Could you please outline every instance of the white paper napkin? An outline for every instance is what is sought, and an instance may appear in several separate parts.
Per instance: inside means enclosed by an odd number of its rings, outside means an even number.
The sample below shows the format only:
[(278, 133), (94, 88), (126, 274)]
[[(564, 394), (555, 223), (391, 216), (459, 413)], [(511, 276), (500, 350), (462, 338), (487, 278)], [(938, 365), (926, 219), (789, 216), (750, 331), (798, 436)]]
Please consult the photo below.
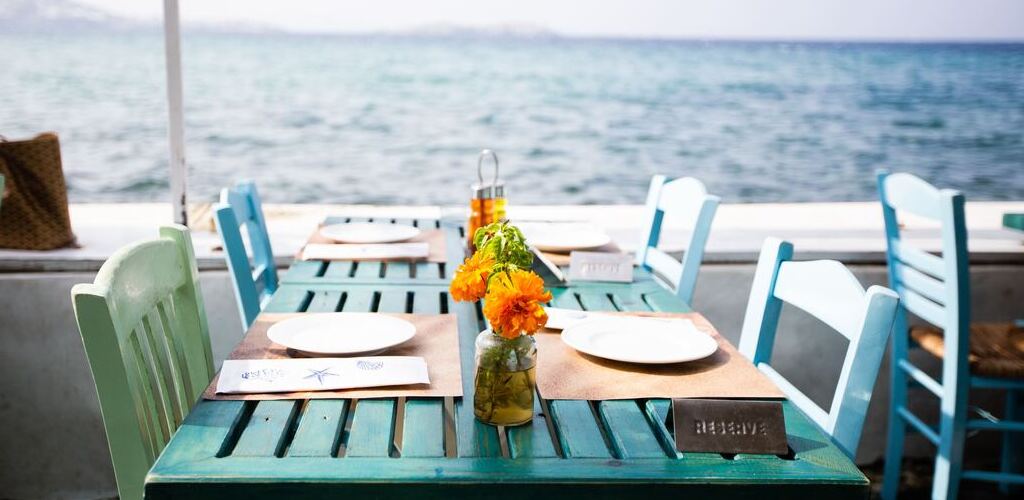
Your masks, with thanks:
[(414, 243), (374, 244), (307, 244), (301, 255), (303, 260), (354, 260), (419, 259), (427, 258), (429, 254), (429, 244), (425, 242), (418, 242)]
[(546, 328), (557, 330), (562, 330), (580, 321), (590, 318), (610, 315), (596, 312), (549, 307), (544, 307), (549, 319), (546, 324)]
[(232, 394), (317, 391), (415, 384), (430, 384), (425, 358), (420, 357), (400, 356), (377, 356), (373, 357), (343, 358), (274, 359), (238, 360), (225, 360), (220, 373), (216, 392)]

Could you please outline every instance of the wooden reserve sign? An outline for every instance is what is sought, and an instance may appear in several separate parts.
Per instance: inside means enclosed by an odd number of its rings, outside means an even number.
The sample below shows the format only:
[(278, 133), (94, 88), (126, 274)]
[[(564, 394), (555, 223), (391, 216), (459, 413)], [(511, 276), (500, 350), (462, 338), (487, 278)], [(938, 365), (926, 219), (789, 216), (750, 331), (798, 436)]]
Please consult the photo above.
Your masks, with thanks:
[(783, 410), (781, 401), (719, 400), (707, 399), (673, 399), (672, 416), (676, 448), (684, 452), (742, 453), (784, 455), (788, 453), (788, 449)]

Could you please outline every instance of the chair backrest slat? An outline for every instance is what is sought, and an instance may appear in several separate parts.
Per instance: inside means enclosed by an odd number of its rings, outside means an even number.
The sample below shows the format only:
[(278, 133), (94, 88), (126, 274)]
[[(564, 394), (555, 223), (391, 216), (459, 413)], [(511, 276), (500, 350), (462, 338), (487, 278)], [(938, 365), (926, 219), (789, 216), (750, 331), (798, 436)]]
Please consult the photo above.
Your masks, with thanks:
[(207, 323), (198, 281), (198, 272), (188, 230), (180, 226), (161, 227), (160, 238), (133, 244), (118, 251), (102, 266), (93, 284), (78, 284), (71, 290), (76, 317), (96, 386), (121, 498), (141, 498), (143, 482), (146, 473), (214, 374)]
[[(276, 291), (278, 283), (269, 237), (259, 195), (254, 182), (242, 182), (233, 187), (222, 190), (220, 202), (214, 209), (217, 228), (221, 237), (227, 263), (233, 280), (243, 331), (253, 322), (259, 313), (264, 299)], [(245, 226), (252, 255), (251, 259), (243, 239), (241, 228)]]
[(894, 256), (900, 265), (907, 266), (941, 280), (946, 279), (946, 264), (941, 257), (925, 252), (919, 249), (904, 243), (901, 240), (897, 239), (892, 242)]
[(895, 265), (893, 271), (897, 277), (908, 290), (913, 291), (934, 302), (939, 305), (943, 305), (947, 299), (945, 287), (945, 283), (919, 271), (912, 267), (901, 265)]
[[(707, 194), (704, 185), (697, 179), (686, 177), (668, 181), (664, 175), (654, 175), (651, 181), (645, 207), (646, 226), (641, 243), (637, 248), (636, 263), (663, 278), (675, 291), (676, 295), (686, 303), (691, 303), (708, 236), (720, 199), (716, 196)], [(657, 249), (666, 216), (682, 221), (687, 231), (685, 250), (682, 261), (677, 261)]]
[[(963, 195), (956, 190), (940, 189), (913, 175), (905, 173), (892, 174), (883, 171), (878, 173), (878, 186), (885, 224), (890, 285), (902, 298), (902, 309), (912, 313), (944, 331), (947, 340), (945, 344), (950, 358), (962, 356), (966, 363), (967, 342), (970, 320), (970, 302), (967, 242)], [(912, 246), (902, 238), (897, 212), (905, 212), (940, 223), (942, 247), (940, 255), (934, 255)], [(901, 312), (897, 320), (899, 334), (906, 334), (906, 319)], [(949, 338), (957, 338), (958, 342), (950, 342)]]
[(803, 262), (786, 261), (781, 263), (773, 294), (784, 302), (794, 305), (814, 316), (848, 339), (855, 338), (859, 333), (860, 323), (863, 319), (861, 309), (851, 306), (859, 303), (863, 298), (865, 291), (858, 281), (843, 264), (833, 260), (820, 260)]
[[(811, 417), (850, 458), (855, 455), (870, 397), (899, 301), (895, 293), (883, 287), (872, 286), (866, 292), (848, 268), (835, 260), (792, 262), (792, 244), (772, 238), (764, 243), (755, 274), (740, 341), (740, 351), (773, 380), (794, 404)], [(789, 382), (771, 366), (772, 352), (783, 302), (805, 311), (844, 336), (849, 341), (830, 409), (824, 410)]]
[(915, 291), (905, 286), (900, 286), (901, 303), (904, 309), (914, 314), (920, 318), (934, 325), (942, 325), (946, 323), (948, 314), (945, 308), (926, 298)]
[(646, 262), (651, 271), (663, 279), (667, 280), (671, 280), (675, 277), (681, 276), (683, 269), (682, 263), (666, 253), (656, 248), (649, 248), (647, 251)]
[(786, 396), (793, 404), (800, 408), (803, 413), (820, 427), (825, 428), (831, 425), (831, 420), (829, 414), (812, 401), (805, 393), (795, 386), (768, 364), (762, 363), (757, 366)]

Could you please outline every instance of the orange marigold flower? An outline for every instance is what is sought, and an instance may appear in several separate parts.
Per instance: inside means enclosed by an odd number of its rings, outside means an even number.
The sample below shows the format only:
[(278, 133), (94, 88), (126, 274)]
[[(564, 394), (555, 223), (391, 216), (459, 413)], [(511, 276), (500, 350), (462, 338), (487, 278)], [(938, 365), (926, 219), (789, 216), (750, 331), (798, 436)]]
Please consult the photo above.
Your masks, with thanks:
[(460, 265), (450, 285), (450, 294), (455, 301), (474, 301), (483, 298), (487, 289), (487, 280), (495, 261), (491, 253), (476, 252)]
[(548, 317), (542, 305), (552, 299), (551, 292), (544, 290), (542, 279), (531, 271), (517, 270), (507, 274), (496, 275), (492, 280), (486, 294), (484, 313), (495, 332), (508, 339), (513, 339), (524, 333), (532, 335), (546, 324)]

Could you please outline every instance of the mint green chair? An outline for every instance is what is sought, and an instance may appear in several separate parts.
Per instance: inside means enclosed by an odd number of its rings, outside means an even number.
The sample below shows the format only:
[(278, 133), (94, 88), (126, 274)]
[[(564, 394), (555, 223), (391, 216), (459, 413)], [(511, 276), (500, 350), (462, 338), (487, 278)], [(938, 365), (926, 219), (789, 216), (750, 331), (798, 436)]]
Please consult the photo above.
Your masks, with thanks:
[(96, 386), (120, 497), (124, 499), (142, 499), (144, 479), (149, 469), (211, 379), (214, 372), (206, 317), (198, 282), (198, 272), (188, 228), (173, 225), (160, 228), (160, 238), (139, 242), (120, 249), (104, 263), (92, 284), (76, 284), (71, 291), (76, 318)]

